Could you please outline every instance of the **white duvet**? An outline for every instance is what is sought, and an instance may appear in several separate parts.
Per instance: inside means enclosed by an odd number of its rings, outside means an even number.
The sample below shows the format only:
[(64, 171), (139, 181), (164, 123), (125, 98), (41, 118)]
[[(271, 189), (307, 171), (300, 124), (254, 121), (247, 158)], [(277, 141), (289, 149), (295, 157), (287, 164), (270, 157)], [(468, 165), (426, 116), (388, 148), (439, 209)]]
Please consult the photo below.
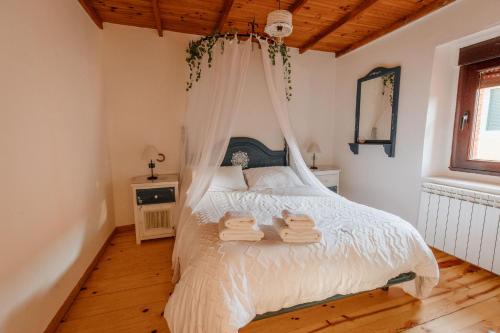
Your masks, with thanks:
[[(274, 191), (268, 193), (246, 192), (208, 192), (193, 215), (182, 238), (177, 240), (181, 247), (179, 253), (181, 276), (166, 306), (165, 316), (172, 333), (234, 333), (251, 321), (256, 315), (307, 302), (322, 300), (337, 294), (347, 294), (374, 289), (383, 286), (390, 279), (402, 273), (413, 271), (417, 276), (415, 280), (401, 284), (405, 291), (416, 297), (426, 297), (439, 280), (439, 270), (434, 256), (414, 227), (400, 218), (385, 212), (351, 202), (339, 196), (322, 196), (311, 190), (295, 189)], [(288, 209), (306, 212), (314, 218), (323, 235), (322, 242), (313, 244), (287, 244), (282, 242), (272, 226), (272, 216), (278, 216), (283, 209)], [(219, 242), (217, 231), (217, 220), (228, 210), (252, 211), (265, 235), (261, 242)]]

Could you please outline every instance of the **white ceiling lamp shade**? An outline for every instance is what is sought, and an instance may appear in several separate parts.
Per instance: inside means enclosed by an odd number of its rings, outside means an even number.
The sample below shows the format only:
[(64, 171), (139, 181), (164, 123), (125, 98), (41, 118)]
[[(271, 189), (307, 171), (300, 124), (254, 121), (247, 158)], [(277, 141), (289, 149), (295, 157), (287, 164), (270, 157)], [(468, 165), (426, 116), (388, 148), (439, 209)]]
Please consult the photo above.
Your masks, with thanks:
[(292, 13), (287, 10), (283, 10), (279, 9), (271, 12), (268, 14), (266, 28), (265, 26), (265, 31), (269, 36), (279, 38), (290, 36), (293, 30), (292, 19)]

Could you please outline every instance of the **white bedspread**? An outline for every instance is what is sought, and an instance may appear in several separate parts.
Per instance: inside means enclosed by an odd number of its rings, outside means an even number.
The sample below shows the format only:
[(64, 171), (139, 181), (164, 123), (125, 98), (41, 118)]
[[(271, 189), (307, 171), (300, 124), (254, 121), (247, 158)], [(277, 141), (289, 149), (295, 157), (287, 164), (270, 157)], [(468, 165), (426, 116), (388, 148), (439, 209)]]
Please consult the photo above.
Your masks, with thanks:
[[(351, 202), (339, 196), (319, 196), (312, 191), (295, 189), (294, 191), (277, 191), (273, 194), (250, 192), (208, 192), (193, 215), (181, 244), (180, 257), (181, 276), (166, 306), (165, 315), (172, 333), (234, 333), (251, 321), (256, 315), (307, 302), (322, 300), (337, 294), (347, 294), (374, 289), (382, 286), (390, 279), (402, 273), (414, 271), (418, 278), (402, 285), (406, 292), (417, 297), (426, 297), (439, 280), (439, 270), (434, 256), (414, 227), (400, 218), (385, 212)], [(271, 225), (273, 216), (279, 216), (283, 208), (306, 212), (314, 218), (323, 235), (322, 242), (313, 244), (287, 244), (282, 242)], [(228, 210), (252, 211), (265, 235), (261, 242), (221, 242), (218, 238), (216, 221)]]

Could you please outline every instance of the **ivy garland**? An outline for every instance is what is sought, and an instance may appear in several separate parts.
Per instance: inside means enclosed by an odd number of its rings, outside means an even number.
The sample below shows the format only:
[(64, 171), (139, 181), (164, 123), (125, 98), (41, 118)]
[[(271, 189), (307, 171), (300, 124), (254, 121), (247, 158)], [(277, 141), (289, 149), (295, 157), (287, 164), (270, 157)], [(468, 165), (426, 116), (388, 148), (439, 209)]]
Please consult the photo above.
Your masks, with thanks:
[[(394, 84), (395, 77), (394, 73), (390, 73), (392, 74), (389, 74), (382, 76), (383, 84), (384, 88), (389, 88), (389, 98), (391, 106), (393, 105)], [(385, 92), (385, 89), (384, 90), (382, 93), (384, 96)]]
[[(198, 82), (201, 77), (201, 66), (204, 54), (208, 54), (208, 65), (210, 68), (212, 63), (213, 57), (213, 49), (218, 39), (222, 36), (218, 35), (212, 35), (214, 36), (203, 37), (196, 41), (191, 41), (187, 49), (187, 55), (186, 60), (188, 64), (190, 72), (186, 90), (189, 91), (192, 87), (194, 82)], [(222, 51), (223, 51), (223, 46), (221, 47)]]
[[(221, 53), (224, 53), (224, 44), (225, 40), (233, 40), (237, 36), (233, 34), (216, 34), (211, 36), (203, 37), (195, 41), (191, 41), (186, 51), (187, 53), (186, 61), (189, 68), (189, 76), (186, 87), (186, 91), (188, 91), (192, 88), (194, 83), (199, 81), (201, 77), (203, 56), (208, 55), (208, 67), (212, 67), (213, 55), (213, 49), (219, 39), (221, 40)], [(283, 77), (285, 81), (285, 91), (287, 100), (290, 100), (292, 95), (291, 66), (289, 51), (284, 43), (273, 42), (269, 45), (268, 52), (272, 65), (276, 65), (276, 55), (281, 56), (283, 65)]]
[(290, 100), (292, 95), (291, 74), (291, 65), (290, 56), (288, 53), (288, 49), (284, 43), (274, 43), (269, 46), (268, 50), (269, 56), (271, 60), (272, 65), (276, 65), (276, 56), (277, 54), (281, 55), (282, 59), (284, 75), (285, 85), (285, 91), (287, 100)]

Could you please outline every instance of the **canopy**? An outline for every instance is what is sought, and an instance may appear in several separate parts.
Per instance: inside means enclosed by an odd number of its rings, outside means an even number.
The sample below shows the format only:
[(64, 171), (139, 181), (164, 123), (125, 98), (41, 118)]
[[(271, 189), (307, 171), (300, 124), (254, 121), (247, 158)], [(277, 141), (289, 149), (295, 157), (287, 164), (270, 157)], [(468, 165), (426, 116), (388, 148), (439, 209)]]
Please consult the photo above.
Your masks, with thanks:
[[(241, 98), (245, 86), (252, 48), (252, 37), (243, 42), (235, 38), (231, 40), (219, 40), (214, 47), (211, 67), (206, 61), (202, 65), (202, 74), (198, 82), (194, 84), (189, 94), (183, 134), (184, 152), (181, 170), (181, 188), (179, 216), (177, 225), (176, 240), (173, 253), (174, 283), (179, 279), (178, 254), (179, 248), (183, 243), (184, 226), (207, 190), (215, 173), (222, 162), (231, 137), (234, 122), (238, 115)], [(283, 134), (288, 145), (290, 157), (290, 165), (305, 184), (318, 189), (327, 195), (331, 195), (330, 191), (315, 177), (307, 166), (301, 154), (289, 119), (287, 101), (283, 76), (283, 60), (277, 56), (274, 64), (269, 55), (269, 44), (267, 40), (258, 37), (266, 82), (273, 108)]]

